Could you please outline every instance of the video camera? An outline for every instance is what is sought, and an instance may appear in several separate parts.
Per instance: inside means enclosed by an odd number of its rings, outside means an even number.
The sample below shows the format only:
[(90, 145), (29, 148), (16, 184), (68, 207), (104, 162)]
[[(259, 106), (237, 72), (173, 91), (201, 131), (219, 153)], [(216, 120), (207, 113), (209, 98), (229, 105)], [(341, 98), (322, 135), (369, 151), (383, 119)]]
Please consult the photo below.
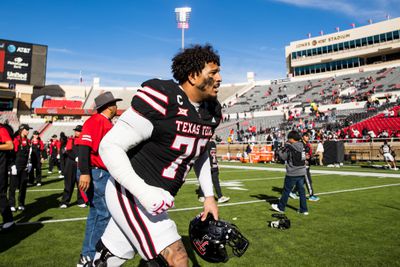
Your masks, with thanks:
[(275, 218), (279, 219), (275, 221), (268, 221), (268, 226), (272, 228), (283, 229), (281, 230), (289, 229), (291, 225), (290, 219), (288, 219), (286, 215), (282, 214), (274, 214), (270, 215), (274, 218)]

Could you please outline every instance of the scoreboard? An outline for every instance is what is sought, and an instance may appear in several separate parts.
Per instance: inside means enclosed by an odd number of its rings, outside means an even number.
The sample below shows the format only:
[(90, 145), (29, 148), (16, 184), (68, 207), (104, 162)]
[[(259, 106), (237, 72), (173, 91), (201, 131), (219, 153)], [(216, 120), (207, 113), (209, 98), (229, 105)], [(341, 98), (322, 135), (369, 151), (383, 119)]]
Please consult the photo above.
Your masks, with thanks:
[(47, 46), (0, 39), (0, 82), (12, 84), (28, 84), (41, 87), (45, 86), (47, 55)]

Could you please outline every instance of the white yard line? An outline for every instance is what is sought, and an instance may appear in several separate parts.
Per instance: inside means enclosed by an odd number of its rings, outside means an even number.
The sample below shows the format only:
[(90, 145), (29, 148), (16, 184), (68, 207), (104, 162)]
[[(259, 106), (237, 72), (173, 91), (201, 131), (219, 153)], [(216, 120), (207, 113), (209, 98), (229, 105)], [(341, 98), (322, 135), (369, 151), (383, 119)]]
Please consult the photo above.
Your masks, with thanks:
[[(336, 191), (324, 192), (316, 194), (317, 195), (326, 195), (342, 193), (360, 191), (375, 189), (383, 188), (387, 187), (400, 186), (400, 183), (396, 183), (394, 184), (390, 184), (374, 186), (356, 188), (339, 190)], [(17, 223), (17, 225), (27, 225), (36, 224), (57, 223), (62, 222), (79, 221), (86, 220), (86, 217), (81, 217), (79, 218), (62, 219), (56, 220), (47, 220), (43, 221), (31, 222)], [(220, 204), (218, 205), (219, 207), (232, 206), (244, 205), (249, 204), (265, 202), (268, 200), (272, 200), (276, 199), (276, 197), (272, 197), (272, 198), (260, 200), (256, 200), (237, 202), (232, 203)], [(203, 209), (203, 206), (197, 206), (195, 207), (181, 208), (168, 210), (170, 211), (168, 212), (175, 212), (195, 210), (199, 210)]]
[[(314, 174), (332, 174), (348, 176), (374, 177), (379, 178), (400, 178), (400, 174), (383, 173), (365, 172), (340, 171), (317, 170), (315, 170), (311, 169), (311, 173)], [(277, 172), (286, 172), (285, 168), (260, 167), (248, 166), (242, 166), (222, 165), (218, 165), (222, 168), (235, 169), (256, 170), (274, 171)]]

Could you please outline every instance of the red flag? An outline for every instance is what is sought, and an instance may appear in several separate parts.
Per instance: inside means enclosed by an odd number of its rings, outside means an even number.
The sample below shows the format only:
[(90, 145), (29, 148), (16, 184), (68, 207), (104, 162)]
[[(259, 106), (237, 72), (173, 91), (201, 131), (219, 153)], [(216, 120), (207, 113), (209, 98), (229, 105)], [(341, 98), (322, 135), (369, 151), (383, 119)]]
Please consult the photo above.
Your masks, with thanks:
[(350, 25), (354, 28), (355, 28), (355, 23), (351, 23)]

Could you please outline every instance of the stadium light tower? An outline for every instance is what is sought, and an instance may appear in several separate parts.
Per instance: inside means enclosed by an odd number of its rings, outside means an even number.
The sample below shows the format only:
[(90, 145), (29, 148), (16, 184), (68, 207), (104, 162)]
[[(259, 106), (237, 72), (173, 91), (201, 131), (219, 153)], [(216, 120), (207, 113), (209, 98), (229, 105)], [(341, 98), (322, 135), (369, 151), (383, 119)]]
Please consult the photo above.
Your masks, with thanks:
[(178, 28), (182, 29), (182, 50), (184, 50), (184, 30), (189, 28), (189, 21), (191, 10), (191, 8), (189, 7), (182, 7), (180, 8), (175, 8), (176, 18)]

